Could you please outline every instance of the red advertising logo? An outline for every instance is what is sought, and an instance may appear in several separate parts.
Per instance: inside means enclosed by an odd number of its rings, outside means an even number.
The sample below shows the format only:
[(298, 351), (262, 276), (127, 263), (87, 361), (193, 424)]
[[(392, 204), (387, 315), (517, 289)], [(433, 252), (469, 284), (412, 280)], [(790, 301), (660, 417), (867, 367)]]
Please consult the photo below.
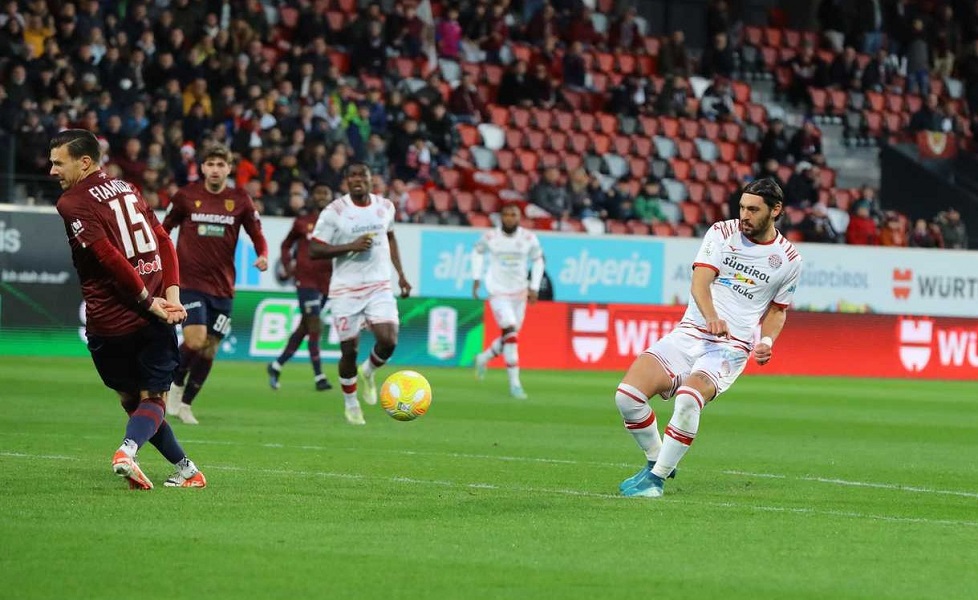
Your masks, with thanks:
[(893, 269), (893, 292), (894, 298), (901, 300), (909, 299), (912, 289), (913, 273), (911, 269)]

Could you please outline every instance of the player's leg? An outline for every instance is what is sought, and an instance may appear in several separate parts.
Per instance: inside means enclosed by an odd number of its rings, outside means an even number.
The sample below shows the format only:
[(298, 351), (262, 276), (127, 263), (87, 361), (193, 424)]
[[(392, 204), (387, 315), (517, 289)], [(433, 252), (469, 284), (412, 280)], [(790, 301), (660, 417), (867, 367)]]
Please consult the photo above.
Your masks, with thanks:
[(359, 334), (351, 339), (340, 341), (341, 356), (338, 365), (338, 372), (344, 401), (345, 417), (350, 424), (357, 425), (365, 424), (362, 410), (357, 397), (357, 358), (359, 346)]
[(183, 341), (179, 348), (180, 353), (178, 365), (173, 374), (173, 384), (168, 395), (167, 404), (167, 414), (172, 415), (179, 414), (188, 373), (198, 359), (207, 342), (208, 318), (208, 309), (206, 295), (194, 290), (185, 289), (181, 291), (181, 302), (187, 311), (187, 318), (182, 325), (182, 331)]
[(230, 331), (232, 302), (231, 298), (218, 298), (207, 296), (207, 305), (208, 327), (204, 346), (198, 353), (198, 357), (190, 369), (184, 389), (178, 415), (184, 423), (196, 425), (198, 421), (192, 411), (191, 406), (201, 390), (211, 371), (218, 350), (223, 339)]
[(504, 317), (508, 325), (503, 330), (503, 353), (508, 375), (511, 396), (518, 399), (526, 399), (527, 397), (520, 380), (518, 345), (518, 332), (521, 326), (525, 314), (526, 300), (508, 300), (506, 304), (508, 309)]
[(374, 335), (376, 342), (368, 357), (359, 367), (359, 373), (364, 380), (364, 398), (367, 403), (372, 405), (377, 403), (377, 391), (374, 373), (390, 359), (397, 345), (399, 325), (397, 305), (391, 292), (375, 293), (369, 298), (365, 308), (365, 317)]
[[(174, 465), (177, 471), (165, 481), (164, 485), (168, 487), (206, 487), (206, 478), (184, 451), (176, 438), (174, 431), (168, 422), (164, 419), (154, 435), (147, 441), (154, 446), (167, 461)], [(125, 393), (119, 392), (120, 399), (123, 409), (131, 416), (138, 408), (140, 396), (138, 393)], [(131, 483), (131, 487), (138, 487)]]
[[(501, 332), (501, 335), (497, 337), (479, 354), (475, 358), (476, 379), (484, 379), (486, 371), (487, 365), (490, 361), (503, 353), (503, 336), (506, 332)], [(491, 296), (489, 299), (490, 308), (498, 325), (502, 328), (499, 318), (498, 313), (502, 304), (502, 300)]]
[(730, 387), (746, 366), (748, 351), (733, 349), (721, 344), (711, 344), (711, 348), (692, 364), (692, 371), (685, 383), (676, 393), (674, 412), (665, 431), (662, 449), (658, 461), (653, 469), (653, 475), (660, 479), (672, 472), (686, 453), (698, 434), (701, 413), (706, 404)]
[[(621, 482), (619, 489), (624, 495), (648, 495), (652, 470), (659, 460), (662, 444), (658, 430), (656, 416), (649, 402), (653, 395), (669, 391), (674, 388), (681, 372), (692, 364), (683, 348), (690, 341), (677, 331), (662, 338), (635, 359), (616, 390), (615, 401), (625, 427), (645, 454), (646, 464), (634, 475)], [(666, 475), (672, 475), (671, 469)]]
[(329, 301), (332, 324), (340, 340), (340, 349), (341, 355), (338, 364), (338, 374), (344, 401), (345, 417), (350, 424), (361, 425), (365, 423), (357, 395), (357, 359), (359, 347), (359, 332), (364, 319), (363, 310), (363, 302), (357, 299), (335, 298)]
[(302, 317), (299, 325), (291, 335), (285, 347), (280, 355), (273, 361), (267, 365), (266, 370), (269, 377), (269, 385), (274, 390), (279, 389), (279, 380), (283, 366), (295, 353), (298, 349), (308, 333), (306, 325), (307, 303), (309, 301), (308, 292), (316, 290), (309, 290), (305, 288), (297, 288), (297, 293), (299, 306)]
[(314, 374), (314, 383), (316, 391), (323, 391), (333, 389), (327, 377), (322, 371), (321, 352), (322, 321), (318, 310), (315, 314), (303, 316), (303, 323), (308, 333), (308, 348), (310, 361)]
[[(144, 340), (143, 330), (126, 335), (106, 337), (88, 334), (88, 347), (97, 371), (106, 386), (120, 393), (129, 392), (134, 400), (126, 408), (129, 415), (122, 443), (113, 455), (112, 462), (113, 472), (129, 481), (130, 487), (134, 489), (151, 489), (153, 485), (136, 463), (136, 455), (140, 447), (156, 433), (165, 411), (162, 398), (157, 396), (154, 403), (147, 395), (145, 403), (136, 391), (143, 385), (140, 379), (140, 354)], [(171, 377), (176, 364), (175, 347), (167, 375)]]

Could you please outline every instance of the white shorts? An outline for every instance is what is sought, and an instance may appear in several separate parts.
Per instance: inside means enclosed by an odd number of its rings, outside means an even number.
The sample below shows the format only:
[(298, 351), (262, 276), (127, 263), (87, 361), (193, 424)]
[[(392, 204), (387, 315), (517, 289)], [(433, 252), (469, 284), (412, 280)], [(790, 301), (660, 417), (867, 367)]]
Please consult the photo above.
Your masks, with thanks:
[(518, 331), (521, 328), (525, 315), (527, 300), (524, 298), (517, 298), (511, 297), (500, 296), (489, 298), (489, 303), (495, 320), (500, 329), (513, 328)]
[(709, 334), (688, 328), (677, 328), (661, 338), (645, 351), (659, 360), (671, 375), (698, 371), (703, 373), (713, 381), (718, 395), (730, 388), (745, 368), (750, 354), (746, 348), (736, 341), (718, 340)]
[(399, 323), (397, 303), (390, 289), (380, 289), (366, 296), (345, 296), (330, 298), (327, 304), (333, 324), (341, 341), (345, 341), (355, 338), (363, 328), (381, 323)]

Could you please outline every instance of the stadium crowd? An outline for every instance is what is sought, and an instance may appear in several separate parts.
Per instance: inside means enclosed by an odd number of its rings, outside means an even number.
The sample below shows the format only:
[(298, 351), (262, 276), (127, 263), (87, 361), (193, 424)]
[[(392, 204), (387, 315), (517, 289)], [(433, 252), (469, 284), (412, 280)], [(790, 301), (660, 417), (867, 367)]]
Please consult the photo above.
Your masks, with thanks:
[[(822, 153), (820, 128), (812, 119), (793, 131), (777, 118), (755, 117), (744, 75), (753, 69), (789, 69), (790, 76), (778, 77), (787, 98), (817, 112), (808, 90), (824, 85), (846, 88), (905, 85), (907, 94), (935, 95), (930, 74), (959, 76), (967, 102), (955, 102), (947, 89), (910, 121), (913, 127), (951, 129), (967, 134), (978, 97), (978, 3), (824, 0), (819, 11), (823, 33), (786, 61), (767, 65), (748, 31), (724, 0), (712, 0), (706, 16), (709, 43), (701, 53), (688, 48), (681, 30), (659, 39), (642, 34), (648, 27), (632, 7), (614, 11), (614, 2), (481, 0), (451, 4), (391, 0), (366, 4), (351, 0), (163, 0), (131, 2), (8, 0), (0, 12), (0, 129), (12, 137), (19, 192), (37, 203), (54, 203), (59, 189), (46, 178), (49, 138), (63, 128), (84, 127), (100, 137), (107, 169), (138, 185), (151, 205), (164, 208), (178, 187), (201, 178), (196, 154), (212, 142), (228, 143), (238, 158), (234, 180), (253, 197), (264, 214), (294, 216), (305, 209), (312, 184), (322, 182), (341, 194), (343, 169), (353, 160), (366, 162), (374, 173), (376, 190), (398, 203), (403, 221), (484, 225), (499, 206), (498, 196), (474, 206), (458, 175), (482, 167), (506, 174), (506, 193), (547, 211), (555, 227), (582, 231), (597, 222), (604, 231), (689, 236), (712, 220), (731, 214), (728, 204), (746, 178), (775, 176), (786, 190), (791, 238), (820, 242), (965, 247), (968, 239), (957, 212), (945, 211), (911, 229), (902, 216), (882, 211), (874, 189), (838, 190)], [(673, 144), (674, 157), (658, 142), (689, 126), (694, 132)], [(487, 144), (481, 127), (494, 125), (507, 143)], [(857, 66), (856, 48), (884, 62)], [(827, 65), (816, 51), (819, 45), (839, 55)], [(441, 68), (429, 69), (429, 53), (437, 53)], [(615, 143), (601, 151), (589, 136)], [(508, 144), (510, 128), (525, 129)], [(947, 117), (949, 100), (958, 116)]]

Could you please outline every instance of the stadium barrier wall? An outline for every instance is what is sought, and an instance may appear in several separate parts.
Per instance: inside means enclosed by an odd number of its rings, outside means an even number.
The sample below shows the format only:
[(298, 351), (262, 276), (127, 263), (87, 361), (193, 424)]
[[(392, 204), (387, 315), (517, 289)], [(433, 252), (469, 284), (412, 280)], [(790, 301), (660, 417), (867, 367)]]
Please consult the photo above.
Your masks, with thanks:
[[(978, 375), (978, 322), (966, 318), (978, 315), (978, 252), (798, 244), (806, 265), (784, 337), (777, 343), (777, 359), (762, 372), (777, 373), (972, 378)], [(620, 369), (677, 320), (687, 300), (691, 263), (699, 240), (540, 233), (557, 303), (541, 303), (531, 308), (526, 330), (521, 335), (521, 359), (528, 367)], [(61, 219), (53, 209), (31, 209), (0, 205), (0, 355), (84, 356), (84, 310)], [(471, 248), (482, 232), (471, 229), (397, 225), (405, 271), (417, 296), (400, 303), (404, 325), (397, 362), (424, 365), (468, 365), (484, 339), (494, 335), (490, 316), (483, 332), (485, 308), (471, 297)], [(236, 253), (237, 289), (232, 333), (221, 350), (224, 357), (266, 360), (282, 346), (298, 316), (293, 287), (253, 268), (255, 256), (250, 240), (243, 234)], [(263, 222), (274, 262), (292, 220), (268, 217)], [(334, 339), (324, 346), (328, 359), (338, 351)], [(437, 349), (439, 334), (454, 351)], [(838, 356), (858, 357), (840, 366)], [(810, 313), (804, 309), (835, 313)]]
[[(893, 315), (878, 315), (789, 311), (787, 323), (776, 343), (772, 362), (762, 367), (751, 361), (746, 372), (757, 374), (946, 379), (969, 380), (978, 379), (978, 320), (955, 317), (904, 317)], [(684, 307), (623, 304), (586, 304), (542, 302), (529, 306), (519, 338), (521, 367), (567, 370), (616, 370), (624, 373), (635, 357), (675, 327), (684, 313)], [(485, 340), (494, 339), (500, 333), (486, 307)], [(503, 366), (498, 358), (491, 366)]]

